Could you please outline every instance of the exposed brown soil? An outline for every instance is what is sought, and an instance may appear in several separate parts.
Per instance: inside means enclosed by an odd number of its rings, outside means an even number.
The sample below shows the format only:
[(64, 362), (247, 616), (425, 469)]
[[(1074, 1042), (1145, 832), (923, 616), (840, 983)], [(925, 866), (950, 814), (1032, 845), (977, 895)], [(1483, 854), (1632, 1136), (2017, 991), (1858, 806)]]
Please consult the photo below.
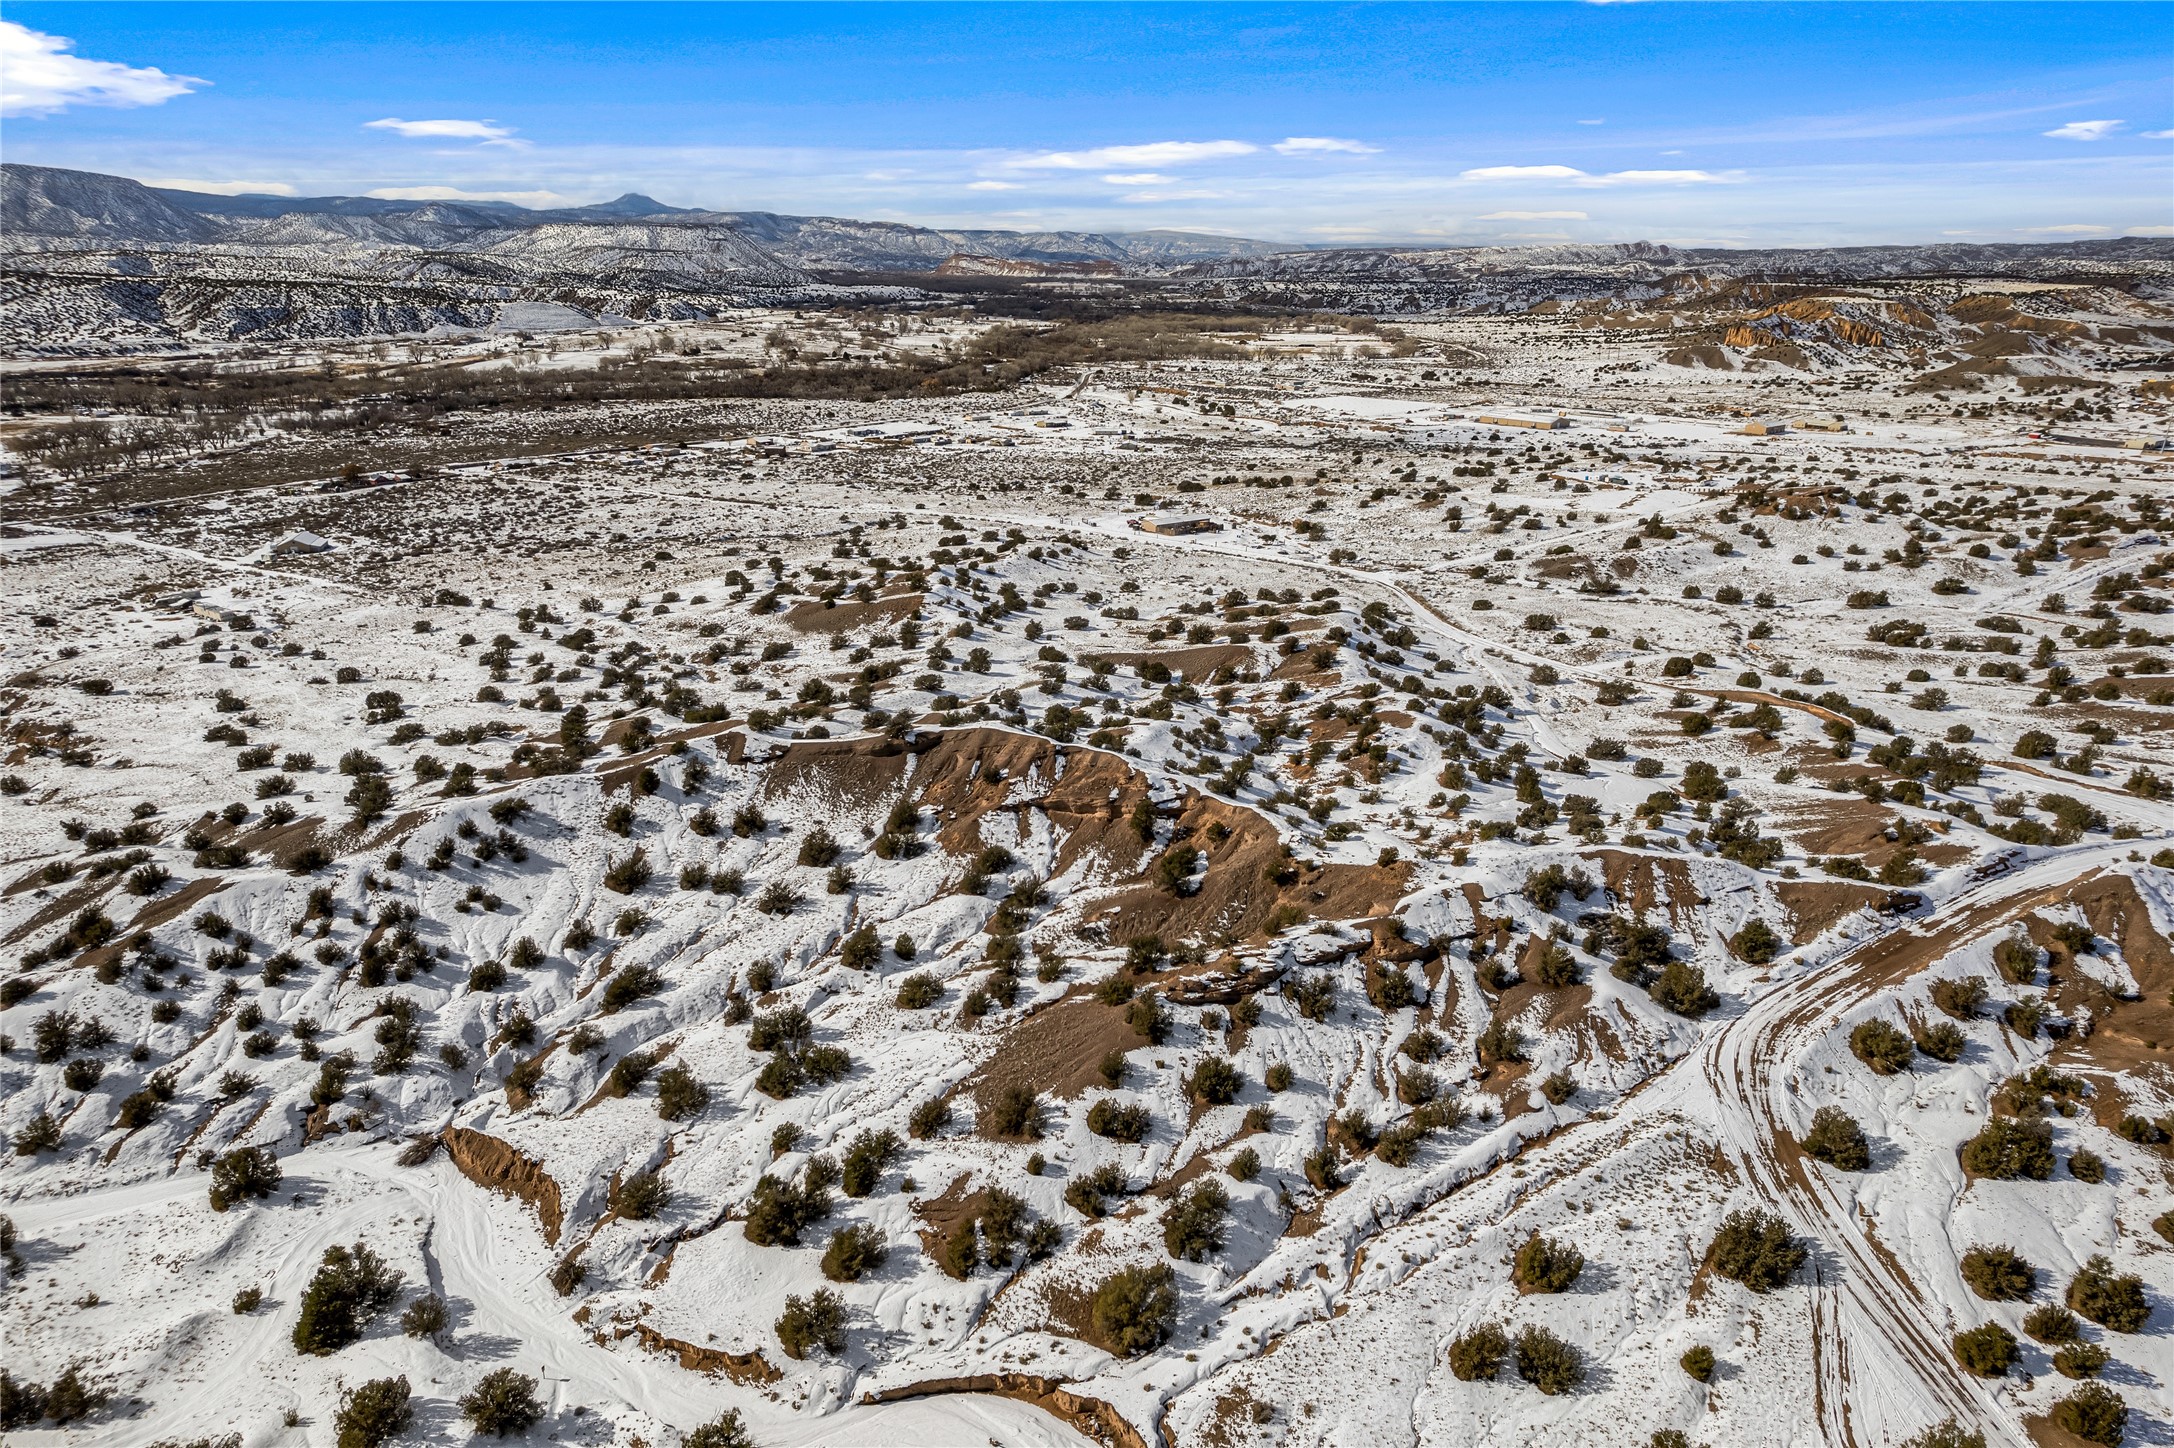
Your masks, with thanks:
[[(2140, 990), (2137, 999), (2123, 999), (2074, 968), (2063, 951), (2056, 956), (2054, 973), (2060, 983), (2052, 993), (2057, 1007), (2067, 1013), (2089, 1008), (2093, 1030), (2072, 1035), (2055, 1051), (2055, 1062), (2086, 1065), (2114, 1076), (2151, 1074), (2163, 1090), (2174, 1085), (2174, 948), (2155, 928), (2132, 880), (2124, 875), (2104, 875), (2081, 880), (2068, 893), (2068, 900), (2083, 911), (2095, 934), (2117, 944)], [(2130, 1107), (2118, 1080), (2103, 1083), (2089, 1100), (2095, 1117), (2110, 1129)], [(2040, 928), (2030, 932), (2044, 944), (2051, 945), (2050, 933)]]
[(1583, 857), (1601, 864), (1605, 886), (1614, 898), (1642, 917), (1658, 906), (1666, 907), (1673, 927), (1682, 928), (1697, 919), (1697, 908), (1707, 903), (1693, 881), (1685, 860), (1634, 854), (1612, 849), (1602, 849), (1586, 853)]
[(970, 1174), (962, 1173), (955, 1177), (942, 1193), (934, 1197), (916, 1199), (911, 1203), (914, 1214), (928, 1225), (916, 1232), (929, 1259), (940, 1262), (943, 1245), (962, 1222), (979, 1217), (986, 1204), (987, 1190), (969, 1190), (973, 1181)]
[(1019, 1084), (1061, 1100), (1073, 1099), (1104, 1084), (1098, 1068), (1103, 1057), (1113, 1050), (1128, 1051), (1146, 1044), (1125, 1020), (1125, 1008), (1104, 1005), (1084, 992), (1038, 1010), (1007, 1031), (997, 1051), (970, 1080), (969, 1087), (978, 1111), (987, 1111), (1005, 1088)]
[(121, 882), (122, 876), (113, 875), (99, 881), (86, 881), (58, 896), (1, 939), (0, 943), (11, 945), (50, 925), (73, 916), (85, 908), (100, 901)]
[(1082, 662), (1089, 665), (1106, 661), (1119, 668), (1132, 667), (1151, 662), (1161, 663), (1187, 682), (1198, 683), (1210, 678), (1221, 668), (1236, 673), (1251, 668), (1255, 660), (1252, 648), (1246, 645), (1225, 644), (1157, 651), (1117, 652), (1082, 655)]
[(981, 1393), (1031, 1403), (1065, 1422), (1083, 1434), (1113, 1448), (1147, 1448), (1146, 1440), (1113, 1406), (1099, 1399), (1073, 1392), (1058, 1380), (1021, 1373), (998, 1373), (933, 1380), (862, 1395), (863, 1403), (882, 1403), (950, 1393)]
[[(1384, 866), (1325, 865), (1302, 873), (1288, 886), (1277, 886), (1268, 871), (1283, 860), (1283, 845), (1273, 827), (1252, 811), (1197, 793), (1188, 797), (1178, 819), (1178, 836), (1206, 850), (1208, 870), (1193, 893), (1179, 897), (1143, 883), (1119, 892), (1098, 907), (1090, 919), (1102, 925), (1114, 941), (1151, 933), (1167, 939), (1237, 940), (1265, 934), (1271, 916), (1279, 905), (1292, 905), (1308, 918), (1345, 920), (1389, 915), (1406, 891), (1411, 867), (1403, 863)], [(1218, 824), (1230, 831), (1220, 844), (1210, 844), (1210, 829)]]
[(1888, 891), (1872, 886), (1847, 882), (1783, 881), (1774, 883), (1774, 890), (1788, 913), (1793, 945), (1807, 944), (1836, 924), (1865, 908), (1877, 908), (1885, 899)]
[(460, 1171), (479, 1186), (524, 1201), (536, 1210), (548, 1244), (557, 1245), (564, 1221), (559, 1185), (539, 1163), (504, 1141), (483, 1132), (450, 1126), (441, 1136), (449, 1158)]
[[(615, 1323), (609, 1336), (614, 1340), (633, 1335), (647, 1350), (674, 1356), (683, 1369), (710, 1374), (721, 1373), (737, 1384), (755, 1386), (780, 1380), (784, 1373), (770, 1363), (760, 1348), (744, 1353), (730, 1353), (668, 1337), (644, 1323), (636, 1322), (631, 1324)], [(596, 1338), (602, 1343), (605, 1334), (599, 1333)]]
[(868, 603), (840, 602), (828, 605), (815, 601), (797, 605), (783, 615), (784, 622), (796, 631), (835, 633), (853, 630), (868, 625), (882, 626), (916, 616), (920, 611), (924, 597), (917, 592), (881, 598)]

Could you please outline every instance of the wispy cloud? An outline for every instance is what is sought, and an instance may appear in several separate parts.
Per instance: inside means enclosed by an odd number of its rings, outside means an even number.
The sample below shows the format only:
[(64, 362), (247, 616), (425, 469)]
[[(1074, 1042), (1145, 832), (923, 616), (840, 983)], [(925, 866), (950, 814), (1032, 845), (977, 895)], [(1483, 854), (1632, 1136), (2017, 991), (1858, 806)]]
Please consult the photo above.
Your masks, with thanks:
[(1257, 153), (1259, 147), (1247, 142), (1232, 140), (1168, 141), (1104, 147), (1072, 152), (1049, 152), (1016, 158), (1006, 164), (1015, 169), (1101, 170), (1126, 167), (1166, 168)]
[(1498, 166), (1467, 169), (1460, 174), (1462, 179), (1481, 182), (1566, 181), (1587, 187), (1608, 186), (1726, 184), (1742, 177), (1693, 169), (1633, 169), (1594, 175), (1566, 165), (1531, 165), (1527, 166)]
[(1103, 175), (1101, 179), (1106, 183), (1122, 186), (1148, 186), (1170, 184), (1178, 178), (1153, 172), (1139, 172), (1137, 173), (1112, 173)]
[(2069, 122), (2041, 133), (2049, 138), (2080, 141), (2097, 141), (2107, 138), (2126, 123), (2119, 119), (2094, 119)]
[(1632, 169), (1583, 178), (1578, 184), (1587, 186), (1728, 184), (1742, 177), (1694, 169), (1637, 170)]
[(1474, 219), (1487, 221), (1587, 220), (1589, 215), (1585, 211), (1569, 210), (1504, 210), (1482, 214)]
[(372, 189), (363, 194), (373, 199), (463, 202), (489, 201), (508, 202), (523, 206), (548, 208), (571, 204), (570, 197), (548, 190), (506, 191), (471, 191), (449, 186), (416, 186)]
[(86, 59), (71, 53), (73, 40), (38, 32), (12, 21), (0, 20), (0, 116), (41, 116), (54, 114), (73, 106), (124, 108), (157, 105), (211, 83), (196, 77), (170, 74), (155, 67), (133, 67), (115, 62)]
[(364, 128), (390, 131), (409, 139), (435, 139), (468, 140), (525, 149), (528, 143), (515, 139), (515, 131), (492, 120), (443, 119), (405, 120), (398, 118), (384, 118), (364, 123)]
[(2065, 224), (2023, 228), (2019, 229), (2027, 234), (2070, 235), (2089, 235), (2108, 231), (2113, 229), (2102, 225), (2072, 223)]
[(2141, 132), (2143, 139), (2163, 140), (2174, 139), (2174, 129)]
[(1583, 178), (1587, 174), (1579, 169), (1562, 165), (1543, 165), (1527, 166), (1505, 165), (1467, 169), (1461, 173), (1463, 179), (1480, 181), (1563, 180)]
[(1282, 155), (1329, 154), (1335, 153), (1363, 155), (1377, 154), (1381, 148), (1356, 140), (1328, 137), (1290, 137), (1273, 145), (1272, 149)]
[(1134, 204), (1153, 204), (1186, 201), (1222, 200), (1228, 198), (1231, 193), (1210, 189), (1187, 189), (1182, 190), (1129, 193), (1119, 198), (1123, 202)]
[(984, 192), (999, 191), (1008, 191), (1021, 189), (1020, 184), (1006, 181), (985, 179), (969, 183), (965, 189)]
[(143, 178), (143, 184), (151, 187), (222, 196), (253, 195), (295, 196), (297, 192), (295, 186), (287, 183), (235, 180), (213, 180), (182, 178)]
[(1599, 126), (1605, 124), (1605, 118), (1577, 119), (1576, 124), (1584, 126)]

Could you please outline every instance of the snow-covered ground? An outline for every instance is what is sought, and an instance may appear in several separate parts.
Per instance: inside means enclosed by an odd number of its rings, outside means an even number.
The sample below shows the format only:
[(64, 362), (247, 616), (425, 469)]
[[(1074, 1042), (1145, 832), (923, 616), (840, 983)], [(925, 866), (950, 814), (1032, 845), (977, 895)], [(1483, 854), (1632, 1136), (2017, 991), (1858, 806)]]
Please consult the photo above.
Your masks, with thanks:
[[(0, 540), (9, 593), (0, 931), (11, 951), (0, 1187), (21, 1253), (0, 1303), (8, 1372), (44, 1384), (75, 1364), (115, 1397), (85, 1424), (24, 1429), (21, 1442), (328, 1444), (341, 1385), (404, 1373), (418, 1396), (417, 1441), (459, 1441), (458, 1397), (500, 1366), (532, 1376), (560, 1441), (665, 1444), (731, 1406), (760, 1442), (1638, 1443), (1667, 1428), (1711, 1444), (1896, 1443), (1947, 1417), (2013, 1444), (2073, 1385), (2028, 1336), (2007, 1377), (1965, 1374), (1950, 1337), (2034, 1304), (1980, 1301), (1958, 1275), (1967, 1248), (2005, 1242), (2035, 1265), (2043, 1304), (2095, 1253), (2145, 1281), (2144, 1329), (2101, 1332), (2134, 1443), (2174, 1434), (2166, 1149), (2113, 1128), (2174, 1113), (2174, 902), (2169, 571), (2161, 455), (2020, 439), (2016, 422), (1866, 384), (1844, 433), (1743, 434), (1745, 417), (1837, 411), (1829, 383), (1696, 370), (1508, 322), (1414, 324), (1409, 357), (1284, 346), (1262, 360), (1143, 364), (988, 399), (734, 406), (709, 438), (524, 457), (516, 417), (449, 418), (448, 432), (507, 437), (502, 458), (353, 491), (263, 487), (125, 513), (59, 489)], [(441, 1339), (404, 1337), (393, 1309), (327, 1358), (293, 1351), (294, 1314), (325, 1247), (362, 1240), (451, 1311)], [(1971, 1179), (1956, 1154), (2037, 1064), (2074, 1076), (2050, 1181)], [(1548, 1327), (1584, 1353), (1584, 1383), (1563, 1393), (1453, 1374), (1447, 1344), (1483, 1321)], [(835, 1189), (793, 1246), (750, 1239), (758, 1182), (815, 1180), (878, 1131), (898, 1144), (860, 1196)], [(1808, 1257), (1784, 1286), (1755, 1294), (1706, 1264), (1720, 1221), (1741, 1207), (1776, 1212)], [(1857, 1025), (1949, 1023), (1933, 981), (1984, 981), (1951, 1055), (1875, 1076), (1850, 1048)], [(1124, 1356), (1091, 1302), (1120, 1268), (1169, 1267), (1175, 1302), (1155, 1347)], [(944, 1246), (999, 1188), (1054, 1240), (960, 1272)], [(1587, 1263), (1569, 1292), (1520, 1294), (1507, 1263), (1533, 1231), (1578, 1245)], [(836, 1287), (845, 1343), (793, 1359), (776, 1331), (790, 1299)], [(1616, 922), (1651, 922), (1712, 998), (1685, 998), (1628, 963)], [(210, 1162), (261, 1145), (279, 1159), (277, 1191), (213, 1212)], [(1837, 1172), (1795, 1142), (1830, 1104), (1862, 1125), (1870, 1168)], [(1213, 1249), (1175, 1257), (1164, 1229), (1202, 1181), (1227, 1199)], [(825, 1244), (849, 1224), (882, 1231), (889, 1258), (855, 1281), (825, 1279)], [(843, 1062), (755, 1043), (792, 1009)], [(671, 1189), (654, 1216), (619, 1212), (619, 1186), (653, 1172)], [(1098, 1103), (1146, 1108), (1137, 1141), (1089, 1129)], [(1034, 1090), (1039, 1134), (1000, 1130), (1006, 1088)], [(1524, 432), (1476, 420), (1576, 408), (1568, 429)], [(708, 1099), (667, 1119), (659, 1085), (682, 1071)], [(2019, 983), (1995, 957), (2018, 930), (2043, 949)], [(1192, 1097), (1205, 1062), (1236, 1069), (1231, 1100)], [(1176, 537), (1135, 526), (1156, 513), (1219, 525)], [(2036, 1000), (2050, 1029), (2012, 1030), (2004, 1010)], [(1132, 1025), (1140, 992), (1166, 1003), (1153, 1036)], [(1696, 1345), (1720, 1362), (1709, 1383), (1676, 1365)], [(330, 549), (272, 550), (299, 529)]]

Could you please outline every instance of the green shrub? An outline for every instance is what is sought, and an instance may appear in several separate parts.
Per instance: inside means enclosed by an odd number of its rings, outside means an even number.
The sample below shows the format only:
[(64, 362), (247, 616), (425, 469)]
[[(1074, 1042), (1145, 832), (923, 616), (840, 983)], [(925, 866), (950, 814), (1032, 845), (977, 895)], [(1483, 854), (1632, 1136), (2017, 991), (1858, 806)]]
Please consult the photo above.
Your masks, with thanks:
[(918, 1104), (910, 1116), (909, 1125), (910, 1135), (916, 1139), (929, 1139), (942, 1131), (949, 1125), (951, 1117), (950, 1105), (946, 1097), (939, 1095)]
[(1173, 1257), (1196, 1261), (1204, 1260), (1223, 1246), (1223, 1221), (1229, 1207), (1229, 1195), (1220, 1182), (1211, 1177), (1202, 1180), (1169, 1208), (1164, 1217), (1163, 1232), (1166, 1248)]
[(1649, 988), (1649, 993), (1655, 1002), (1675, 1014), (1693, 1018), (1702, 1016), (1719, 1004), (1719, 996), (1709, 988), (1701, 968), (1680, 960), (1670, 960), (1659, 972)]
[(1544, 1237), (1535, 1232), (1527, 1237), (1514, 1256), (1512, 1279), (1522, 1294), (1552, 1294), (1566, 1291), (1576, 1281), (1586, 1263), (1583, 1253), (1571, 1243)]
[(1904, 1442), (1901, 1448), (1986, 1448), (1986, 1440), (1982, 1432), (1974, 1430), (1967, 1431), (1952, 1417), (1940, 1423), (1927, 1427)]
[(264, 1290), (260, 1287), (253, 1285), (238, 1290), (232, 1301), (232, 1310), (235, 1315), (252, 1315), (262, 1307), (265, 1297)]
[(232, 1149), (217, 1158), (211, 1171), (210, 1204), (215, 1211), (224, 1212), (233, 1204), (247, 1198), (262, 1198), (270, 1195), (280, 1184), (283, 1175), (270, 1147), (261, 1147)]
[(745, 1428), (739, 1410), (727, 1410), (717, 1418), (686, 1433), (681, 1439), (680, 1448), (756, 1448), (755, 1441)]
[(415, 1299), (403, 1313), (400, 1320), (403, 1333), (410, 1338), (435, 1339), (445, 1330), (448, 1320), (446, 1304), (443, 1298), (433, 1294), (425, 1294)]
[(2040, 960), (2040, 950), (2025, 936), (2012, 936), (1998, 943), (1993, 952), (1994, 962), (2005, 980), (2012, 984), (2028, 985), (2036, 978)]
[(1528, 1324), (1519, 1333), (1515, 1341), (1515, 1370), (1519, 1378), (1531, 1383), (1544, 1394), (1553, 1396), (1570, 1390), (1584, 1382), (1585, 1370), (1582, 1352), (1544, 1327)]
[(936, 1004), (943, 995), (942, 985), (935, 977), (926, 972), (915, 972), (901, 980), (896, 995), (896, 1004), (900, 1009), (915, 1010), (924, 1009)]
[(690, 1068), (682, 1063), (676, 1063), (663, 1071), (658, 1078), (657, 1112), (660, 1118), (673, 1121), (685, 1121), (701, 1114), (709, 1105), (710, 1091), (698, 1079)]
[(644, 848), (638, 846), (625, 857), (608, 859), (602, 882), (606, 889), (622, 895), (632, 895), (648, 884), (654, 875), (654, 869)]
[(2015, 1119), (1995, 1116), (1960, 1150), (1961, 1165), (1974, 1176), (1998, 1180), (2027, 1179), (2045, 1181), (2052, 1177), (2055, 1162), (2050, 1125), (2043, 1121)]
[(407, 1427), (412, 1417), (409, 1381), (403, 1377), (369, 1380), (344, 1393), (332, 1419), (339, 1448), (376, 1448), (391, 1441)]
[(2105, 1176), (2104, 1160), (2096, 1153), (2084, 1148), (2077, 1148), (2069, 1159), (2070, 1174), (2077, 1180), (2093, 1184), (2103, 1183)]
[(2053, 1354), (2052, 1363), (2056, 1370), (2069, 1379), (2094, 1379), (2110, 1361), (2110, 1355), (2104, 1347), (2094, 1343), (2076, 1342), (2062, 1347)]
[(640, 1221), (653, 1219), (669, 1205), (672, 1198), (671, 1188), (657, 1171), (640, 1171), (623, 1178), (610, 1193), (611, 1211), (622, 1219)]
[(1128, 1185), (1126, 1173), (1114, 1163), (1106, 1163), (1093, 1171), (1075, 1177), (1067, 1185), (1064, 1195), (1066, 1203), (1090, 1218), (1098, 1218), (1105, 1214), (1106, 1199), (1124, 1195)]
[(616, 1013), (640, 999), (658, 992), (664, 985), (664, 978), (658, 970), (648, 965), (630, 965), (613, 972), (607, 980), (601, 999), (602, 1011), (606, 1014)]
[(1117, 1356), (1132, 1357), (1158, 1346), (1167, 1336), (1176, 1317), (1178, 1306), (1174, 1272), (1165, 1264), (1122, 1268), (1103, 1282), (1093, 1294), (1091, 1318), (1095, 1332)]
[(358, 1242), (351, 1248), (336, 1244), (325, 1251), (321, 1264), (306, 1288), (292, 1336), (297, 1352), (326, 1356), (359, 1339), (368, 1321), (397, 1297), (403, 1275), (389, 1268), (367, 1245)]
[(817, 1346), (834, 1356), (843, 1353), (846, 1341), (844, 1300), (833, 1289), (822, 1288), (805, 1298), (795, 1295), (788, 1296), (784, 1312), (774, 1326), (785, 1354), (796, 1360), (804, 1359)]
[(902, 1152), (902, 1144), (895, 1132), (885, 1129), (871, 1129), (860, 1132), (849, 1144), (842, 1160), (841, 1186), (848, 1197), (863, 1198), (875, 1190), (885, 1169)]
[(1709, 1248), (1706, 1259), (1715, 1272), (1761, 1294), (1774, 1290), (1788, 1280), (1808, 1257), (1808, 1250), (1793, 1239), (1781, 1218), (1751, 1209), (1730, 1212)]
[(822, 1260), (822, 1269), (826, 1277), (835, 1282), (852, 1282), (881, 1267), (889, 1255), (884, 1233), (872, 1225), (854, 1224), (840, 1229), (832, 1235)]
[(2018, 1359), (2017, 1339), (1998, 1323), (1986, 1323), (1976, 1328), (1956, 1333), (1953, 1338), (1953, 1348), (1958, 1362), (1968, 1371), (1980, 1377), (2003, 1377)]
[(1762, 918), (1753, 917), (1731, 938), (1730, 945), (1739, 958), (1752, 965), (1763, 965), (1771, 962), (1784, 949), (1784, 942)]
[(1883, 1076), (1895, 1074), (1908, 1068), (1915, 1051), (1915, 1046), (1910, 1037), (1898, 1027), (1884, 1020), (1872, 1019), (1861, 1023), (1852, 1030), (1848, 1041), (1853, 1054), (1875, 1074)]
[(1716, 1364), (1715, 1356), (1710, 1346), (1696, 1345), (1686, 1351), (1679, 1360), (1679, 1364), (1687, 1375), (1701, 1383), (1707, 1383), (1711, 1381)]
[(488, 1434), (501, 1438), (525, 1432), (543, 1416), (543, 1408), (535, 1397), (537, 1381), (510, 1368), (500, 1368), (484, 1376), (472, 1390), (458, 1401), (459, 1412), (470, 1421), (477, 1436)]
[(2065, 1295), (2067, 1306), (2082, 1316), (2113, 1331), (2131, 1333), (2140, 1331), (2149, 1317), (2150, 1309), (2141, 1278), (2133, 1274), (2116, 1275), (2108, 1258), (2102, 1254), (2091, 1256), (2071, 1280)]
[(2080, 1325), (2076, 1317), (2065, 1308), (2048, 1302), (2033, 1309), (2023, 1319), (2023, 1326), (2026, 1333), (2040, 1342), (2058, 1345), (2080, 1341)]
[(1806, 1154), (1839, 1170), (1862, 1171), (1871, 1165), (1869, 1144), (1859, 1124), (1838, 1106), (1819, 1107), (1801, 1144)]
[(1960, 1271), (1965, 1282), (1979, 1298), (1996, 1301), (2015, 1301), (2028, 1299), (2036, 1286), (2036, 1268), (2006, 1245), (1973, 1246), (1960, 1258)]
[(1462, 1381), (1485, 1381), (1494, 1379), (1509, 1353), (1509, 1341), (1503, 1329), (1489, 1320), (1452, 1339), (1449, 1349), (1449, 1363), (1454, 1376)]
[(1087, 1118), (1088, 1129), (1095, 1134), (1124, 1143), (1137, 1143), (1147, 1135), (1151, 1125), (1151, 1117), (1147, 1106), (1136, 1104), (1121, 1104), (1110, 1098), (1099, 1099), (1090, 1109)]
[(1187, 1082), (1188, 1093), (1198, 1102), (1208, 1105), (1224, 1105), (1234, 1101), (1243, 1084), (1241, 1074), (1228, 1059), (1217, 1056), (1203, 1058)]
[(1967, 1045), (1967, 1038), (1962, 1030), (1952, 1022), (1942, 1021), (1929, 1024), (1917, 1030), (1914, 1037), (1914, 1044), (1919, 1051), (1936, 1061), (1951, 1064), (1960, 1059)]
[(982, 1121), (983, 1134), (1000, 1139), (1017, 1140), (1039, 1139), (1042, 1133), (1040, 1099), (1032, 1089), (1022, 1083), (1011, 1083), (1000, 1089)]
[(1945, 1013), (1959, 1020), (1968, 1020), (1976, 1017), (1987, 999), (1987, 988), (1982, 978), (1974, 976), (1936, 980), (1929, 991), (1934, 1004)]
[(2116, 1448), (2124, 1441), (2129, 1409), (2119, 1394), (2099, 1382), (2089, 1380), (2054, 1405), (2051, 1416), (2056, 1425), (2088, 1442)]

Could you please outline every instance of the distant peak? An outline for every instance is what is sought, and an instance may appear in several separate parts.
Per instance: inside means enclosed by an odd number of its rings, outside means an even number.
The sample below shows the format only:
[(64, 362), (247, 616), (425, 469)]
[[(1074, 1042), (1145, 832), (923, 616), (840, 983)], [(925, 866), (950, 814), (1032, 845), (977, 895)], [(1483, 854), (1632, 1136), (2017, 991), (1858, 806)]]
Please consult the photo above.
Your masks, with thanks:
[(631, 216), (637, 216), (681, 213), (689, 209), (669, 206), (640, 193), (628, 192), (608, 202), (585, 207), (579, 209), (589, 212)]

